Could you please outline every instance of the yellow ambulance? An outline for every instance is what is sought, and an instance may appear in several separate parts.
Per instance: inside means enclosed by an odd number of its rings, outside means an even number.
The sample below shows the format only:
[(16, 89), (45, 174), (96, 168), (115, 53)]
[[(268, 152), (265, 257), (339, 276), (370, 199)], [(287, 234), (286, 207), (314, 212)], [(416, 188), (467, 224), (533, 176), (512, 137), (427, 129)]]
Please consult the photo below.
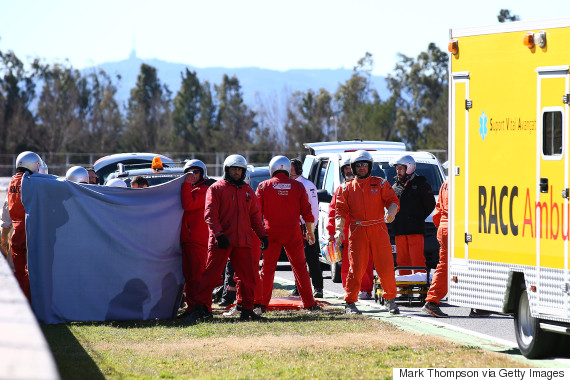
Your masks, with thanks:
[(449, 168), (450, 194), (449, 217), (449, 303), (514, 315), (517, 342), (522, 353), (529, 358), (549, 356), (570, 343), (570, 281), (568, 257), (569, 223), (569, 118), (570, 18), (537, 21), (505, 23), (484, 27), (450, 29), (449, 130), (450, 164)]

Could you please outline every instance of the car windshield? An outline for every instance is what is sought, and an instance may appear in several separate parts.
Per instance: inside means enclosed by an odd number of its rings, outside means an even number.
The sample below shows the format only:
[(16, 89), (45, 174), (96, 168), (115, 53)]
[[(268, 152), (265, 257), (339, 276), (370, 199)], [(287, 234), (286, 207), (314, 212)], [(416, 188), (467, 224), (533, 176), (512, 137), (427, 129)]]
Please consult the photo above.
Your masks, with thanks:
[[(142, 177), (146, 178), (150, 187), (162, 184), (168, 182), (177, 178), (181, 176), (183, 174), (181, 173), (179, 174), (162, 174), (146, 175), (142, 175)], [(134, 177), (130, 177), (124, 182), (126, 182), (128, 187), (131, 187), (131, 180), (135, 177), (133, 176)]]
[[(117, 171), (118, 162), (113, 162), (113, 163), (105, 166), (99, 169), (96, 173), (99, 178), (99, 184), (101, 185), (105, 183), (111, 173)], [(147, 159), (140, 159), (134, 158), (132, 159), (126, 159), (120, 162), (125, 165), (140, 164), (139, 168), (151, 168), (152, 162)]]
[[(416, 173), (419, 175), (424, 176), (432, 189), (433, 194), (437, 194), (443, 182), (437, 166), (433, 164), (421, 163), (416, 163)], [(396, 174), (396, 167), (390, 166), (388, 162), (375, 162), (372, 173), (373, 176), (377, 176), (382, 178), (386, 178), (391, 185), (394, 183)]]

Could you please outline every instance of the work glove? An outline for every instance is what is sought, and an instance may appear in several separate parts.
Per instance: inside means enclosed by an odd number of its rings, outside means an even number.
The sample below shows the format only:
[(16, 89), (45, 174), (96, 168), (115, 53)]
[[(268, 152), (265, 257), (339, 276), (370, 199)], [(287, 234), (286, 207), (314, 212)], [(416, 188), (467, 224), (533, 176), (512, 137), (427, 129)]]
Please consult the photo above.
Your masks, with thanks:
[(8, 257), (9, 253), (9, 229), (7, 228), (2, 228), (1, 240), (0, 247), (0, 252), (1, 252), (3, 256)]
[(398, 206), (396, 203), (392, 203), (389, 207), (385, 214), (385, 219), (386, 223), (390, 223), (394, 221), (395, 217), (396, 214), (398, 210)]
[(345, 240), (344, 229), (345, 224), (345, 220), (346, 219), (338, 217), (340, 218), (336, 218), (335, 229), (335, 240), (338, 247), (341, 247), (344, 240)]
[(216, 238), (217, 246), (221, 249), (227, 249), (230, 245), (228, 238), (223, 234), (216, 236)]
[(267, 249), (269, 244), (267, 235), (260, 238), (261, 244), (261, 250), (265, 250)]
[(314, 227), (314, 222), (308, 222), (306, 223), (307, 235), (307, 241), (309, 245), (313, 245), (315, 242), (316, 241), (314, 232), (315, 226)]
[(0, 244), (0, 252), (1, 252), (3, 256), (7, 258), (8, 256), (9, 247), (7, 239), (6, 241), (3, 240)]

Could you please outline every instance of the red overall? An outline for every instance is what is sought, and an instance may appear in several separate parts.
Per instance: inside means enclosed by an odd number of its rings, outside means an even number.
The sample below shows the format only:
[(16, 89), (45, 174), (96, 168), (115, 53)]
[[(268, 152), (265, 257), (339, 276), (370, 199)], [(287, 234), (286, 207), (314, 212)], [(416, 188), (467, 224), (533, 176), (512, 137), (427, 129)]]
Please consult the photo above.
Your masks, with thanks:
[[(252, 239), (251, 228), (260, 238), (266, 235), (261, 219), (261, 215), (257, 199), (251, 187), (245, 184), (237, 185), (222, 179), (213, 184), (207, 191), (204, 216), (209, 228), (208, 256), (205, 270), (202, 276), (198, 292), (193, 300), (194, 304), (205, 305), (211, 312), (212, 292), (217, 285), (229, 257), (237, 275), (241, 281), (241, 290), (243, 298), (242, 305), (244, 309), (253, 309), (255, 288), (256, 284), (254, 270), (254, 256), (252, 252), (253, 245), (257, 243)], [(229, 247), (221, 250), (217, 245), (215, 237), (224, 234), (229, 241)]]
[[(254, 274), (256, 283), (255, 292), (255, 296), (256, 304), (259, 298), (260, 300), (263, 289), (262, 282), (260, 277), (260, 273), (259, 262), (260, 261), (262, 252), (261, 247), (261, 242), (253, 230), (251, 232), (252, 238), (254, 242), (251, 251), (253, 256), (253, 260)], [(238, 276), (234, 274), (234, 278), (236, 282), (236, 303), (241, 304), (243, 300), (241, 292), (242, 284), (241, 286), (241, 281)]]
[(439, 262), (434, 273), (432, 281), (426, 298), (426, 302), (431, 302), (439, 304), (441, 299), (447, 294), (448, 288), (447, 289), (448, 284), (447, 280), (448, 276), (448, 189), (449, 187), (447, 179), (440, 188), (438, 200), (436, 206), (436, 211), (433, 216), (433, 221), (436, 227), (438, 227), (437, 238), (440, 244), (439, 258)]
[(10, 217), (12, 221), (13, 229), (11, 240), (11, 244), (12, 256), (14, 267), (15, 276), (22, 290), (28, 299), (31, 300), (30, 286), (28, 274), (27, 261), (27, 251), (25, 225), (25, 211), (21, 199), (21, 184), (24, 173), (20, 172), (14, 175), (10, 182), (8, 190), (8, 204)]
[(208, 241), (209, 235), (208, 226), (204, 219), (204, 214), (206, 195), (209, 186), (203, 180), (194, 185), (184, 182), (181, 189), (181, 201), (184, 211), (182, 223), (180, 239), (182, 251), (182, 268), (185, 279), (185, 289), (187, 308), (190, 312), (193, 307), (192, 299), (196, 296), (202, 275), (206, 266)]
[[(343, 232), (345, 237), (343, 241), (342, 254), (343, 259), (341, 265), (341, 278), (344, 289), (346, 286), (346, 278), (349, 270), (348, 247), (348, 243), (349, 227), (350, 221), (346, 220)], [(369, 257), (368, 265), (362, 277), (360, 291), (364, 291), (372, 294), (374, 277), (373, 272), (373, 259), (371, 253)], [(329, 205), (329, 209), (327, 230), (330, 237), (334, 237), (335, 233), (335, 220), (336, 200), (341, 187), (338, 186)]]
[(342, 185), (337, 197), (336, 210), (336, 218), (342, 218), (350, 221), (349, 247), (348, 255), (350, 266), (346, 281), (345, 293), (345, 301), (350, 304), (357, 301), (361, 284), (361, 280), (369, 261), (369, 252), (372, 253), (374, 264), (379, 277), (383, 291), (383, 298), (387, 300), (394, 299), (397, 293), (391, 245), (386, 224), (384, 220), (385, 210), (392, 204), (399, 205), (398, 197), (388, 182), (381, 178), (372, 176), (364, 179), (354, 179)]
[(258, 300), (261, 305), (267, 306), (270, 301), (273, 288), (273, 282), (277, 263), (282, 247), (284, 247), (290, 262), (301, 299), (305, 308), (313, 307), (316, 303), (313, 297), (309, 274), (307, 270), (304, 249), (304, 242), (301, 230), (299, 226), (299, 215), (307, 223), (314, 222), (314, 218), (305, 188), (300, 182), (291, 179), (282, 173), (277, 173), (274, 177), (260, 183), (257, 189), (257, 194), (264, 219), (265, 227), (268, 234), (269, 245), (263, 254), (263, 261), (261, 273), (261, 280), (263, 284), (263, 292)]

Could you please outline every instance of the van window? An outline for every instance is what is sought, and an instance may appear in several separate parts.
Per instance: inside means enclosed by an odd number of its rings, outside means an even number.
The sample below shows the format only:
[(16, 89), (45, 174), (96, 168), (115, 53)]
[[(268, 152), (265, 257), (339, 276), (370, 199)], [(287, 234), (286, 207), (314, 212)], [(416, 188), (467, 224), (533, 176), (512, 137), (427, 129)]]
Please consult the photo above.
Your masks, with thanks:
[(324, 178), (325, 174), (329, 161), (327, 160), (321, 160), (318, 165), (316, 176), (317, 181), (315, 184), (317, 189), (322, 189), (323, 187)]
[(542, 148), (544, 156), (548, 156), (561, 155), (562, 153), (563, 138), (562, 131), (562, 112), (558, 111), (543, 113), (542, 134)]
[[(416, 163), (416, 174), (419, 175), (424, 176), (429, 184), (434, 194), (438, 194), (438, 193), (443, 182), (438, 166), (434, 164), (420, 163)], [(396, 167), (390, 166), (388, 162), (375, 162), (374, 165), (372, 175), (378, 176), (387, 179), (390, 184), (393, 185), (395, 181), (396, 171)]]
[(324, 189), (326, 189), (331, 195), (334, 194), (334, 184), (335, 172), (338, 170), (334, 161), (332, 161), (328, 168), (327, 173), (325, 179)]

